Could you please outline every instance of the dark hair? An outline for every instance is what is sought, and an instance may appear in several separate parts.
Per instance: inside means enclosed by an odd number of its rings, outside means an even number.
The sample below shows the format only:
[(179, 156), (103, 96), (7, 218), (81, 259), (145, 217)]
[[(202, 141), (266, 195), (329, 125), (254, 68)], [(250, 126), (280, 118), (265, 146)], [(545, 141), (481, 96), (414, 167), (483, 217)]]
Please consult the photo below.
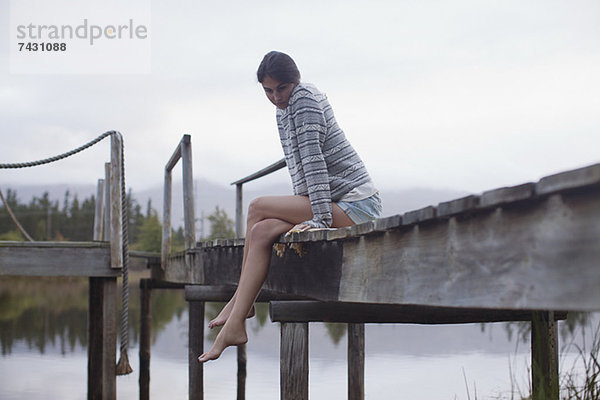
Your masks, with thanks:
[(300, 83), (300, 73), (295, 63), (291, 57), (284, 53), (276, 51), (271, 51), (266, 54), (261, 62), (257, 71), (257, 80), (262, 83), (264, 79), (268, 76), (282, 83)]

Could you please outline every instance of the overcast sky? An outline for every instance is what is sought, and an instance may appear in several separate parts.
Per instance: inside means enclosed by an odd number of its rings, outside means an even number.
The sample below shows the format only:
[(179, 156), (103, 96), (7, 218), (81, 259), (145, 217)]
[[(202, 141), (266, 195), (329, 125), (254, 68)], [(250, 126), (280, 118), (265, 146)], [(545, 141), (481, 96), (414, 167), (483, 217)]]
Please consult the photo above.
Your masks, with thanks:
[[(151, 74), (11, 74), (9, 66), (9, 14), (11, 1), (0, 1), (0, 22), (3, 34), (0, 44), (0, 163), (30, 161), (61, 153), (87, 142), (107, 130), (120, 130), (125, 137), (127, 185), (137, 191), (162, 184), (164, 165), (183, 134), (192, 134), (194, 174), (225, 185), (283, 157), (275, 125), (275, 110), (256, 81), (255, 71), (263, 55), (274, 48), (294, 57), (306, 82), (312, 82), (329, 96), (339, 124), (365, 162), (377, 186), (384, 190), (418, 187), (449, 188), (474, 192), (536, 180), (549, 174), (600, 162), (600, 1), (580, 1), (310, 1), (292, 2), (244, 1), (152, 1), (149, 34), (151, 49)], [(0, 170), (0, 187), (16, 183), (94, 183), (103, 176), (103, 163), (109, 159), (108, 140), (68, 160), (29, 170)], [(285, 170), (268, 181), (290, 182)]]

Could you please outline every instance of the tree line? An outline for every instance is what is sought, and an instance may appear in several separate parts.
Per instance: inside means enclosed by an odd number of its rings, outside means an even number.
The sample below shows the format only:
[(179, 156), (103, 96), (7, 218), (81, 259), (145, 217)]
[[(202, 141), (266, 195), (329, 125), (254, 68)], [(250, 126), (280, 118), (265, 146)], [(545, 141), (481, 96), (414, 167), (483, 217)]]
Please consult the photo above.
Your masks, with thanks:
[[(18, 200), (16, 191), (8, 189), (5, 194), (5, 201), (25, 231), (36, 241), (91, 241), (93, 237), (93, 229), (96, 199), (94, 195), (79, 201), (77, 194), (73, 195), (67, 190), (64, 195), (62, 202), (50, 199), (47, 192), (40, 197), (33, 197), (29, 203), (23, 203)], [(161, 246), (162, 227), (156, 211), (149, 200), (144, 210), (133, 196), (130, 189), (126, 197), (129, 241), (132, 249), (145, 251), (160, 252)], [(210, 223), (210, 235), (207, 239), (234, 237), (233, 221), (227, 216), (226, 212), (217, 206), (214, 212), (207, 217)], [(0, 240), (7, 241), (22, 241), (24, 238), (11, 219), (4, 204), (0, 204)], [(184, 249), (184, 236), (183, 227), (172, 231), (172, 250), (177, 251)]]

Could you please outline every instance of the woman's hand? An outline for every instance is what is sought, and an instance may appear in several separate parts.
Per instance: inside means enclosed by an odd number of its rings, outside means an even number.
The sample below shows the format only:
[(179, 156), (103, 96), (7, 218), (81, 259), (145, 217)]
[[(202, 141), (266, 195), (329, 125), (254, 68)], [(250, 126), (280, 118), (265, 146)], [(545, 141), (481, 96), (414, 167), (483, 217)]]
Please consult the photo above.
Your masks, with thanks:
[(288, 231), (285, 235), (285, 236), (289, 236), (293, 233), (297, 233), (305, 231), (311, 228), (309, 225), (302, 223), (296, 225)]

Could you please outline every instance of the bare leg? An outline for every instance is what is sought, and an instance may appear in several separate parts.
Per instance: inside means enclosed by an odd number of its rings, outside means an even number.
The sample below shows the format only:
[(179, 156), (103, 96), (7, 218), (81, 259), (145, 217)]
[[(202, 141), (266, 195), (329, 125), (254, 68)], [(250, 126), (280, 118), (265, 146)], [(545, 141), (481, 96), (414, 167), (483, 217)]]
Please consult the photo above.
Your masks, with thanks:
[(245, 327), (245, 320), (247, 312), (252, 306), (259, 291), (267, 275), (272, 243), (280, 234), (290, 229), (294, 225), (280, 220), (272, 219), (263, 221), (255, 225), (251, 239), (246, 265), (238, 286), (237, 295), (230, 314), (223, 328), (217, 337), (211, 349), (206, 353), (199, 357), (200, 363), (218, 358), (224, 349), (229, 346), (242, 344), (248, 342)]
[[(231, 312), (234, 303), (237, 295), (237, 287), (234, 294), (230, 300), (223, 308), (218, 315), (218, 316), (211, 320), (207, 326), (211, 329), (220, 326), (224, 325)], [(244, 246), (243, 261), (242, 259), (241, 273), (242, 275), (244, 270), (249, 246), (248, 241), (249, 233), (248, 235), (249, 229), (247, 229), (246, 238)], [(255, 314), (255, 309), (253, 305), (246, 318), (252, 318)], [(249, 228), (252, 227), (248, 224)]]
[[(241, 274), (243, 274), (246, 262), (249, 246), (248, 240), (252, 228), (256, 223), (265, 219), (274, 218), (281, 219), (289, 222), (294, 225), (312, 218), (312, 211), (308, 198), (304, 196), (266, 196), (254, 200), (249, 204), (247, 223), (246, 238), (242, 263)], [(208, 327), (211, 328), (224, 325), (231, 312), (236, 299), (238, 291), (236, 290), (230, 301), (226, 304), (217, 317), (210, 321)], [(337, 204), (333, 204), (333, 217), (334, 227), (338, 227), (352, 225), (353, 223), (341, 209)], [(253, 317), (255, 313), (253, 306), (248, 313), (247, 318)]]
[[(256, 207), (253, 214), (249, 209), (249, 219), (260, 211), (262, 213), (255, 218), (259, 219), (252, 224), (246, 239), (247, 253), (240, 280), (236, 293), (228, 305), (232, 303), (229, 315), (224, 317), (220, 314), (218, 318), (225, 317), (224, 327), (217, 337), (211, 349), (199, 357), (200, 362), (217, 359), (226, 347), (246, 343), (245, 319), (251, 309), (267, 275), (273, 243), (277, 237), (297, 224), (310, 218), (312, 214), (308, 198), (300, 196), (283, 196), (272, 198), (261, 198), (260, 208)], [(351, 226), (352, 222), (338, 206), (334, 204), (333, 211), (334, 226)], [(264, 217), (270, 214), (275, 216), (271, 217)], [(281, 215), (285, 219), (277, 218)]]

